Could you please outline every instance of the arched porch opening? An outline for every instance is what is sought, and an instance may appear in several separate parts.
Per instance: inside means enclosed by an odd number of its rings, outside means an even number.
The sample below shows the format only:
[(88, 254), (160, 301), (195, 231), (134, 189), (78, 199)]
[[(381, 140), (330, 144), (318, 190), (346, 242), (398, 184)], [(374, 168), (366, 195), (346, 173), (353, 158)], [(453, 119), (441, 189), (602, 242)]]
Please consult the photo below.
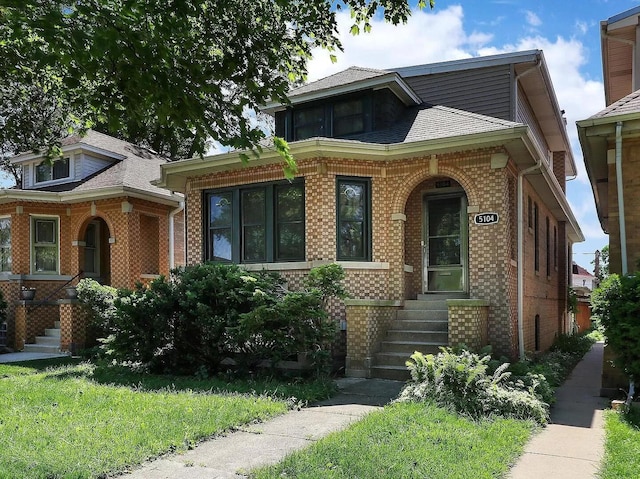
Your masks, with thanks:
[(461, 184), (452, 177), (439, 175), (425, 178), (415, 186), (408, 196), (405, 206), (405, 213), (406, 218), (404, 244), (405, 263), (411, 267), (412, 272), (407, 279), (406, 289), (408, 298), (416, 298), (419, 294), (432, 293), (460, 293), (465, 294), (469, 292), (469, 235), (467, 206), (469, 202), (466, 191)]
[(80, 229), (80, 236), (78, 252), (78, 262), (80, 270), (84, 272), (82, 276), (94, 279), (102, 284), (111, 285), (111, 245), (109, 239), (112, 236), (107, 222), (99, 216), (87, 218)]

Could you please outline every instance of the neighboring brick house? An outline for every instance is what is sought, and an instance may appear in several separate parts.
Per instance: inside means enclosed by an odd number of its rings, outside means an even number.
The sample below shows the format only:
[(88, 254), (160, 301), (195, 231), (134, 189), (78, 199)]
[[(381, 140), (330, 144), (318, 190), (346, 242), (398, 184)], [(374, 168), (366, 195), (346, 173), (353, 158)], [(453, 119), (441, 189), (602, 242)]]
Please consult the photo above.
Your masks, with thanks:
[(335, 261), (346, 269), (346, 285), (352, 297), (333, 312), (346, 328), (346, 375), (392, 377), (406, 369), (404, 363), (413, 350), (436, 351), (439, 345), (464, 343), (478, 348), (490, 342), (496, 352), (512, 356), (549, 347), (557, 333), (568, 330), (567, 291), (571, 266), (571, 244), (584, 239), (565, 197), (565, 178), (576, 173), (563, 118), (555, 97), (541, 50), (386, 70), (352, 68), (290, 91), (290, 105), (268, 104), (264, 110), (274, 116), (277, 135), (286, 138), (299, 167), (294, 181), (285, 181), (279, 154), (266, 148), (258, 158), (243, 164), (240, 151), (162, 165), (162, 176), (156, 184), (185, 194), (187, 218), (187, 263), (213, 260), (240, 263), (248, 269), (282, 271), (294, 289), (313, 266)]
[[(604, 89), (606, 108), (587, 119), (577, 122), (578, 132), (587, 171), (593, 191), (597, 212), (603, 231), (609, 234), (609, 273), (629, 274), (640, 270), (640, 168), (640, 69), (638, 62), (640, 7), (635, 7), (601, 22), (601, 42), (603, 65)], [(615, 394), (620, 384), (626, 387), (626, 379), (616, 370), (610, 368), (611, 352), (606, 347), (602, 384), (602, 394)]]
[[(61, 141), (62, 158), (50, 163), (43, 161), (42, 154), (24, 153), (11, 158), (11, 163), (22, 168), (22, 183), (19, 187), (0, 190), (0, 288), (9, 305), (7, 345), (20, 349), (52, 327), (61, 307), (58, 300), (65, 297), (64, 284), (76, 284), (79, 277), (91, 277), (105, 284), (117, 287), (130, 287), (169, 272), (171, 266), (184, 264), (184, 231), (183, 196), (152, 185), (150, 181), (159, 175), (160, 166), (167, 161), (148, 150), (94, 131), (90, 131), (84, 136), (71, 136)], [(62, 349), (68, 349), (70, 342), (81, 348), (83, 340), (71, 340), (63, 320)], [(22, 287), (36, 288), (35, 302), (19, 301)]]

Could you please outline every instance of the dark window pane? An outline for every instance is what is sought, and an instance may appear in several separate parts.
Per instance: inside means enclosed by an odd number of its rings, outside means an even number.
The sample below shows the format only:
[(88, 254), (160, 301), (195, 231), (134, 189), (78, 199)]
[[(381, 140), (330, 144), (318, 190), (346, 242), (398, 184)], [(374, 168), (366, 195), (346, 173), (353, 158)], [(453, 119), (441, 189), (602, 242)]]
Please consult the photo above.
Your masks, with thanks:
[(340, 183), (339, 190), (339, 215), (342, 220), (352, 220), (363, 221), (365, 212), (365, 188), (363, 184), (351, 183)]
[(44, 243), (55, 244), (55, 233), (56, 221), (52, 220), (35, 220), (35, 243)]
[(351, 115), (362, 114), (364, 109), (363, 108), (363, 100), (359, 99), (357, 100), (352, 100), (336, 103), (334, 106), (334, 117), (342, 117)]
[(343, 222), (340, 223), (339, 236), (339, 252), (341, 257), (348, 258), (362, 258), (365, 256), (364, 241), (364, 226), (362, 222)]
[(243, 228), (243, 247), (244, 245), (243, 258), (244, 261), (266, 261), (266, 252), (265, 229), (263, 225), (256, 225), (254, 226), (247, 226)]
[(324, 106), (294, 111), (294, 140), (300, 140), (316, 136), (324, 136), (324, 131), (325, 117)]
[(65, 178), (69, 177), (69, 160), (70, 159), (66, 158), (61, 160), (56, 160), (53, 164), (53, 179), (58, 179)]
[(35, 270), (39, 272), (53, 272), (57, 271), (57, 246), (52, 246), (46, 247), (38, 246), (34, 247), (35, 263)]
[(265, 217), (265, 189), (260, 190), (255, 190), (243, 191), (242, 196), (242, 211), (243, 216), (242, 221), (243, 225), (252, 224), (260, 224), (264, 223)]
[(432, 237), (437, 236), (458, 235), (460, 230), (460, 199), (445, 199), (443, 200), (431, 200), (429, 204), (429, 235)]
[(304, 217), (304, 205), (303, 190), (302, 186), (296, 185), (297, 186), (281, 187), (277, 189), (277, 197), (276, 201), (277, 213), (277, 221), (283, 221), (302, 220)]
[(459, 265), (461, 260), (460, 251), (460, 236), (453, 236), (451, 237), (431, 237), (429, 243), (429, 266), (455, 265)]
[(304, 240), (305, 236), (304, 225), (301, 221), (297, 223), (290, 223), (279, 225), (277, 236), (278, 260), (287, 260), (304, 259)]
[(214, 194), (210, 196), (210, 228), (230, 226), (232, 219), (232, 192), (222, 193)]
[(47, 181), (51, 180), (51, 167), (50, 165), (45, 163), (41, 163), (40, 165), (36, 166), (36, 182), (40, 182)]
[(364, 111), (364, 103), (362, 99), (359, 99), (336, 103), (333, 108), (333, 135), (337, 137), (345, 135), (363, 132), (365, 130)]
[(232, 235), (231, 228), (222, 228), (211, 231), (211, 259), (215, 261), (232, 261), (232, 252), (231, 243)]

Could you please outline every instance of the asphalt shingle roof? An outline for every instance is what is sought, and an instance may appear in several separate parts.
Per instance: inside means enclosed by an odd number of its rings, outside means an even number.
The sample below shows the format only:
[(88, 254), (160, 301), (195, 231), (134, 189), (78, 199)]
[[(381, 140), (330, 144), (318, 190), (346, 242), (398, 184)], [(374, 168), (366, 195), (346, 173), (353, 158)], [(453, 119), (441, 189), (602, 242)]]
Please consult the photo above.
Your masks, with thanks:
[(613, 103), (603, 110), (590, 117), (590, 119), (604, 118), (613, 117), (626, 114), (635, 113), (640, 113), (640, 90), (637, 90)]
[(289, 99), (296, 96), (329, 89), (377, 77), (386, 75), (390, 73), (389, 71), (354, 66), (345, 70), (321, 79), (293, 89), (288, 94)]
[(154, 186), (150, 182), (160, 177), (160, 165), (167, 163), (166, 159), (146, 149), (116, 138), (89, 129), (85, 136), (75, 135), (66, 138), (61, 141), (62, 147), (67, 146), (84, 144), (112, 152), (125, 158), (121, 160), (115, 160), (113, 164), (99, 171), (82, 181), (60, 185), (48, 188), (42, 188), (39, 190), (79, 192), (94, 190), (99, 188), (120, 187), (127, 187), (150, 193), (171, 197), (171, 191)]
[(381, 144), (396, 144), (439, 139), (451, 137), (511, 129), (523, 125), (518, 123), (456, 109), (444, 106), (423, 104), (417, 107), (409, 109), (402, 120), (396, 123), (390, 128), (347, 137), (347, 139), (368, 143)]

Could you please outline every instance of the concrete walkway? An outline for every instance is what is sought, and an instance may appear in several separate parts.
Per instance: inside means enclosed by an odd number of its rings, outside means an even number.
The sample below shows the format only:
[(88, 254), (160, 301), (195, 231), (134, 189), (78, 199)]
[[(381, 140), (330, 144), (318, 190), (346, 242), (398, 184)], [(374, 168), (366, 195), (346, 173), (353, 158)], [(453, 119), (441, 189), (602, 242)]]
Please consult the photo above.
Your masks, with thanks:
[(13, 353), (0, 354), (0, 363), (9, 363), (27, 361), (46, 359), (66, 357), (71, 357), (67, 354), (44, 353), (28, 352), (15, 352)]
[(146, 464), (130, 474), (123, 476), (129, 479), (220, 479), (247, 477), (242, 473), (263, 465), (275, 464), (291, 452), (305, 447), (332, 432), (343, 429), (369, 412), (379, 409), (398, 395), (403, 382), (377, 379), (360, 379), (346, 378), (338, 382), (340, 393), (332, 398), (305, 409), (291, 412), (260, 424), (250, 425), (239, 431), (202, 443), (192, 450), (180, 455), (171, 455)]
[(601, 381), (603, 349), (603, 343), (596, 343), (574, 370), (568, 379), (556, 392), (557, 401), (552, 407), (550, 424), (532, 439), (525, 448), (525, 452), (510, 473), (509, 479), (581, 479), (596, 478), (604, 450), (604, 435), (603, 412), (609, 404), (606, 399), (599, 397)]

